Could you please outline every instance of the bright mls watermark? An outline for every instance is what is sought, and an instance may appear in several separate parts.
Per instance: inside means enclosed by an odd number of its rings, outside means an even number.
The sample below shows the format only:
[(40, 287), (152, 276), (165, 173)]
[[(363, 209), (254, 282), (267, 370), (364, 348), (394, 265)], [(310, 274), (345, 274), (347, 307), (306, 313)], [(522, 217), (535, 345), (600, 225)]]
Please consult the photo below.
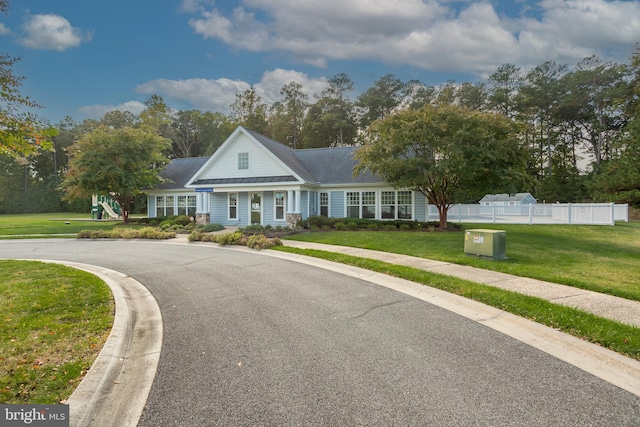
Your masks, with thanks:
[(0, 407), (0, 427), (20, 426), (55, 427), (69, 427), (69, 405), (51, 405), (37, 404), (31, 405), (27, 404), (13, 405), (6, 405), (2, 404)]

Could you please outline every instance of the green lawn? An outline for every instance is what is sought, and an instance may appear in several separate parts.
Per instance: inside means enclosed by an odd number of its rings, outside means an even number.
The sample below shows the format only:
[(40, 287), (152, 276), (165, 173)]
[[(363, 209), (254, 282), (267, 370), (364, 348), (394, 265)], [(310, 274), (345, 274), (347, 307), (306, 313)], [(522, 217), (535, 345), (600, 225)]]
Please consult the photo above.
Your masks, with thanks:
[(114, 306), (109, 286), (92, 274), (57, 264), (28, 261), (0, 260), (0, 317), (2, 324), (0, 331), (0, 403), (16, 404), (32, 403), (53, 404), (69, 397), (93, 363), (109, 334), (113, 321)]
[(72, 213), (46, 213), (43, 214), (0, 215), (0, 238), (14, 238), (18, 236), (39, 234), (50, 235), (53, 237), (61, 237), (60, 234), (69, 234), (75, 236), (79, 231), (88, 229), (88, 230), (111, 229), (115, 226), (122, 225), (122, 220), (107, 220), (93, 221), (90, 214)]
[(306, 233), (286, 237), (289, 239), (365, 248), (420, 257), (466, 265), (559, 283), (640, 301), (640, 222), (618, 223), (614, 226), (514, 225), (463, 224), (463, 229), (497, 229), (506, 231), (507, 261), (496, 261), (476, 258), (464, 254), (464, 231), (454, 232), (430, 232), (339, 231)]

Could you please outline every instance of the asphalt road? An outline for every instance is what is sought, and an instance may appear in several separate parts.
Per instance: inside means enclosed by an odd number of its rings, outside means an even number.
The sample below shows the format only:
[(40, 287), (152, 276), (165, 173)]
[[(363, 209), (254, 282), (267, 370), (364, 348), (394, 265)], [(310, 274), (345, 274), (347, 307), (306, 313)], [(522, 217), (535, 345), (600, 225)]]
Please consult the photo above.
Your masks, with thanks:
[(530, 426), (640, 426), (640, 399), (575, 367), (477, 323), (430, 304), (368, 282), (302, 264), (251, 253), (237, 252), (209, 245), (182, 245), (143, 241), (53, 240), (0, 241), (0, 258), (29, 258), (73, 261), (103, 266), (132, 276), (151, 290), (161, 308), (164, 325), (164, 338), (159, 367), (140, 426), (327, 425)]

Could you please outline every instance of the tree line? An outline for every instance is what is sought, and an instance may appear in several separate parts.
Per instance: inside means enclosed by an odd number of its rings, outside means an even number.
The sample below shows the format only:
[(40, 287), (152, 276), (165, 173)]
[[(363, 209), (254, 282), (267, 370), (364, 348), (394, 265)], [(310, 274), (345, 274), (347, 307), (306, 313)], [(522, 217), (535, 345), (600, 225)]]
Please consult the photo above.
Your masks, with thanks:
[[(88, 201), (76, 202), (64, 201), (60, 187), (69, 169), (74, 144), (100, 129), (139, 129), (170, 140), (165, 155), (170, 158), (211, 155), (239, 124), (297, 149), (367, 144), (374, 126), (392, 115), (429, 108), (458, 107), (470, 112), (485, 112), (497, 114), (509, 121), (516, 135), (526, 175), (518, 191), (530, 192), (541, 202), (613, 201), (640, 205), (640, 47), (636, 47), (628, 63), (605, 62), (595, 56), (587, 57), (570, 70), (567, 65), (547, 61), (527, 71), (514, 64), (501, 65), (483, 81), (458, 83), (450, 81), (436, 87), (417, 81), (403, 81), (392, 74), (382, 76), (360, 95), (353, 97), (355, 84), (347, 74), (341, 73), (329, 79), (324, 90), (310, 97), (299, 82), (292, 81), (281, 88), (279, 101), (267, 105), (254, 86), (237, 95), (228, 113), (192, 110), (172, 110), (159, 95), (153, 95), (146, 101), (144, 110), (137, 115), (127, 111), (111, 111), (99, 120), (87, 119), (79, 123), (66, 116), (49, 134), (50, 150), (33, 150), (15, 154), (0, 153), (0, 213), (9, 213), (85, 209)], [(455, 202), (477, 202), (477, 200), (458, 200)]]

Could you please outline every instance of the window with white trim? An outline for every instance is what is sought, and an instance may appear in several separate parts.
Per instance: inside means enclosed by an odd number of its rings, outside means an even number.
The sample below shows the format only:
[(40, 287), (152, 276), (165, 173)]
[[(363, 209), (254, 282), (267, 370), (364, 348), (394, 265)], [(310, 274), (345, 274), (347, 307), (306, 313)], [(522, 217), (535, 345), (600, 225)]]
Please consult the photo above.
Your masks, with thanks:
[(369, 191), (367, 192), (362, 192), (362, 201), (361, 218), (375, 219), (376, 195), (375, 191)]
[(285, 193), (283, 192), (276, 192), (275, 195), (275, 212), (274, 216), (275, 220), (284, 220), (285, 218)]
[(397, 191), (398, 207), (398, 219), (412, 219), (412, 191)]
[(166, 216), (170, 216), (175, 214), (174, 212), (175, 207), (174, 206), (175, 196), (166, 196), (165, 199), (165, 214)]
[(320, 195), (320, 215), (323, 216), (328, 217), (329, 215), (329, 193), (325, 192), (321, 192)]
[(346, 192), (346, 217), (351, 218), (360, 218), (360, 192)]
[(236, 220), (238, 219), (237, 202), (237, 193), (229, 193), (228, 198), (228, 204), (229, 208), (228, 215), (228, 219)]
[(243, 153), (238, 153), (238, 170), (248, 170), (249, 168), (249, 153), (247, 152), (241, 152)]
[(177, 214), (180, 215), (194, 216), (196, 209), (196, 196), (186, 195), (184, 196), (177, 196), (178, 208)]
[(380, 196), (381, 200), (381, 219), (396, 219), (396, 206), (395, 199), (396, 201), (395, 195), (396, 191), (382, 191)]
[(161, 217), (165, 215), (164, 210), (165, 205), (164, 196), (156, 196), (156, 215), (157, 217)]
[(187, 215), (191, 217), (192, 216), (196, 217), (195, 216), (197, 208), (197, 203), (196, 196), (194, 195), (191, 195), (187, 196)]

